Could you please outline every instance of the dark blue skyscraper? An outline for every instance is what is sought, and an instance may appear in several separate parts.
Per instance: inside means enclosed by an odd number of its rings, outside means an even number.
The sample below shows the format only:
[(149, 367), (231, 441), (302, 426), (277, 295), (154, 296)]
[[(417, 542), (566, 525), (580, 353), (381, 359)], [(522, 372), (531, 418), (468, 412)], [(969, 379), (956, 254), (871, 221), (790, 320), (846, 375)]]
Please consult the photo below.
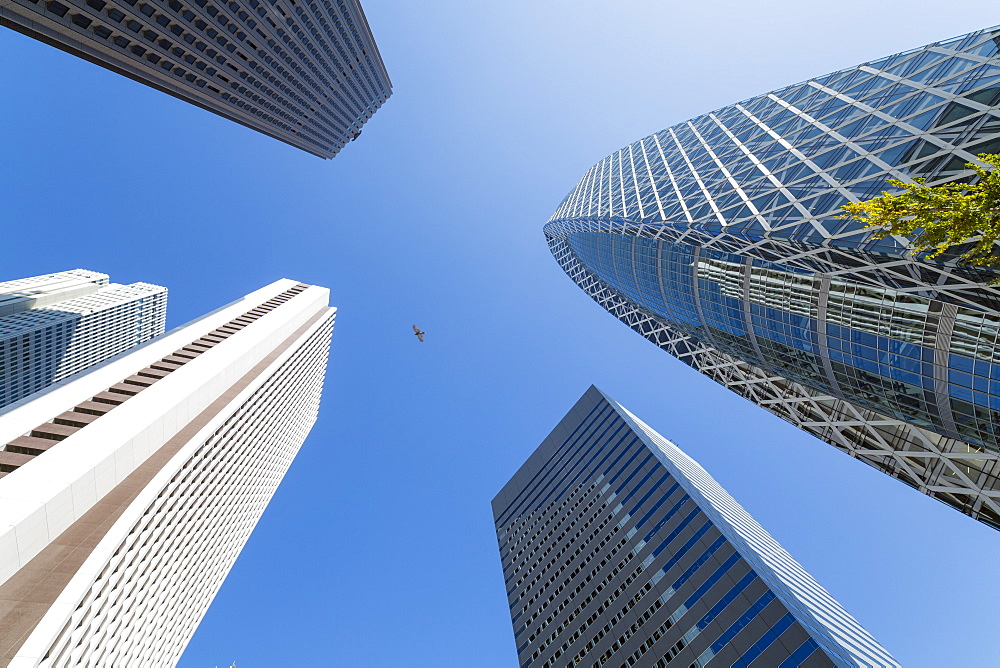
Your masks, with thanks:
[(702, 467), (618, 404), (591, 387), (492, 501), (520, 668), (708, 666), (814, 668), (899, 665), (879, 643), (790, 556)]

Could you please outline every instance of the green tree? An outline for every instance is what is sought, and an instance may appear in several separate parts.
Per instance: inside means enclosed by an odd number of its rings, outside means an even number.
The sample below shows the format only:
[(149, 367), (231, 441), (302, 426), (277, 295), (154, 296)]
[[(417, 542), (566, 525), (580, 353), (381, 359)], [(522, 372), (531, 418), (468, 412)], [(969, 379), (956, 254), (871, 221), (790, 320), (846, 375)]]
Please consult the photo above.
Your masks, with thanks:
[(990, 166), (985, 168), (973, 163), (966, 163), (979, 177), (976, 183), (949, 183), (929, 187), (923, 178), (917, 178), (914, 183), (905, 183), (895, 179), (888, 179), (889, 184), (904, 191), (894, 196), (884, 191), (881, 195), (864, 202), (846, 204), (841, 207), (845, 213), (837, 217), (857, 220), (876, 230), (872, 236), (877, 239), (890, 235), (900, 235), (910, 239), (912, 248), (933, 258), (943, 253), (953, 246), (973, 242), (972, 246), (960, 256), (960, 261), (977, 266), (1000, 266), (1000, 252), (994, 242), (1000, 239), (1000, 156), (993, 154), (980, 154), (978, 159)]

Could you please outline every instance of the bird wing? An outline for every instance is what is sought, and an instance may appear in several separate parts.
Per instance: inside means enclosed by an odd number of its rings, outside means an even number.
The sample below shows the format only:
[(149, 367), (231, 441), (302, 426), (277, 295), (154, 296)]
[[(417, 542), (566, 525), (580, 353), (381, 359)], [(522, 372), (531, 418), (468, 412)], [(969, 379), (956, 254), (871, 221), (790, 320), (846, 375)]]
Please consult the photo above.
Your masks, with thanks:
[(411, 326), (413, 327), (414, 332), (418, 333), (420, 332), (419, 328), (415, 325)]
[(423, 332), (421, 332), (417, 334), (418, 340), (421, 342), (425, 341), (424, 340)]

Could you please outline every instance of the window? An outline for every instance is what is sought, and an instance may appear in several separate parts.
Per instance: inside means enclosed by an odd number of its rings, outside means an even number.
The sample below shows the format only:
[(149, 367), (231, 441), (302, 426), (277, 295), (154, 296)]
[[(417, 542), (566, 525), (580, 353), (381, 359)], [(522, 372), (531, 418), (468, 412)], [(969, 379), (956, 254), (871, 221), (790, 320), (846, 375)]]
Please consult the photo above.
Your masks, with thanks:
[(69, 8), (57, 1), (53, 0), (47, 4), (47, 8), (53, 13), (63, 18), (67, 12)]

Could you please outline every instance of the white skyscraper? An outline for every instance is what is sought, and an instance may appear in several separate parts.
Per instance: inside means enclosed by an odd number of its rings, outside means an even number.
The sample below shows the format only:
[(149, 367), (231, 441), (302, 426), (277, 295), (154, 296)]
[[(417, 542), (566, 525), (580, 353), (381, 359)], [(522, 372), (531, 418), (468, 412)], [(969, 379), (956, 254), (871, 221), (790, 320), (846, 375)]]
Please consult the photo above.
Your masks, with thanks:
[(176, 663), (316, 419), (335, 315), (327, 289), (281, 280), (105, 363), (18, 406), (0, 419), (0, 512), (0, 664), (14, 666), (168, 666)]
[(0, 283), (0, 409), (42, 389), (163, 333), (166, 319), (167, 288), (143, 283), (127, 285), (111, 284), (106, 274), (78, 269)]

